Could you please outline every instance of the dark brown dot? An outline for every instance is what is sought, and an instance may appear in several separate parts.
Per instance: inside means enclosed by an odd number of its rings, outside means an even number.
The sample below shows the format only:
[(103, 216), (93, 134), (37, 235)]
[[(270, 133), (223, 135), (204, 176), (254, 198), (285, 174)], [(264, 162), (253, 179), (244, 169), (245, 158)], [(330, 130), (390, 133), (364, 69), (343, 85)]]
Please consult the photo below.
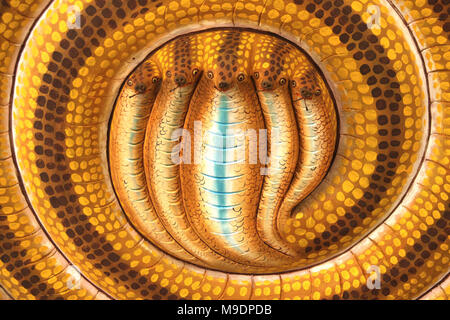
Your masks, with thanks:
[(306, 10), (311, 13), (313, 13), (315, 10), (315, 5), (310, 3), (311, 4), (309, 4), (306, 6)]
[(87, 14), (91, 16), (95, 14), (96, 12), (96, 8), (94, 6), (90, 5), (85, 9), (85, 10)]
[(341, 34), (339, 38), (341, 42), (345, 44), (346, 43), (349, 41), (349, 37), (348, 34)]
[(366, 64), (365, 64), (361, 66), (360, 69), (361, 74), (364, 75), (368, 74), (370, 71), (370, 67)]
[(380, 96), (382, 92), (380, 88), (374, 88), (371, 92), (372, 96), (375, 97), (375, 98)]
[(376, 56), (376, 54), (372, 51), (370, 50), (366, 52), (365, 55), (366, 59), (370, 61), (371, 61), (375, 60)]

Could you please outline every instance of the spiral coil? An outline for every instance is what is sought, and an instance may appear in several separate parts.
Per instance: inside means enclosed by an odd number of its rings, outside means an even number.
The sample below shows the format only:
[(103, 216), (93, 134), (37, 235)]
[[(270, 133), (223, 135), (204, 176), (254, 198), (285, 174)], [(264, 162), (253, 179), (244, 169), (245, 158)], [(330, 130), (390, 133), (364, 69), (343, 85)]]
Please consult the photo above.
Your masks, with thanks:
[[(197, 0), (151, 1), (144, 0), (114, 1), (3, 1), (0, 5), (0, 265), (0, 298), (29, 299), (296, 299), (447, 299), (449, 295), (449, 135), (448, 1), (301, 1), (221, 1)], [(193, 133), (195, 120), (202, 119), (205, 131), (214, 120), (224, 125), (247, 119), (251, 129), (276, 128), (268, 108), (292, 103), (293, 109), (281, 108), (276, 114), (288, 109), (296, 127), (284, 122), (282, 138), (292, 130), (287, 147), (295, 146), (292, 141), (309, 135), (296, 105), (328, 106), (328, 120), (323, 123), (325, 130), (315, 148), (334, 132), (336, 144), (330, 139), (329, 161), (319, 170), (318, 183), (294, 200), (295, 194), (288, 191), (293, 179), (284, 188), (289, 204), (275, 197), (260, 198), (260, 190), (251, 184), (267, 185), (276, 174), (260, 175), (243, 165), (245, 186), (255, 190), (242, 200), (242, 212), (252, 212), (244, 222), (247, 237), (240, 242), (250, 258), (232, 252), (230, 243), (242, 239), (210, 236), (219, 228), (210, 219), (215, 212), (203, 209), (204, 193), (197, 177), (212, 167), (180, 164), (181, 198), (171, 201), (167, 194), (174, 185), (157, 183), (160, 162), (157, 124), (168, 125), (170, 107), (181, 105), (184, 93), (193, 102), (174, 126)], [(281, 82), (269, 84), (254, 76), (268, 67), (255, 58), (279, 43), (275, 53), (282, 55), (283, 42), (303, 58), (301, 66), (313, 70), (310, 84), (295, 72), (303, 67), (284, 68), (288, 100), (281, 94), (271, 95)], [(137, 179), (148, 188), (150, 209), (132, 206), (138, 199), (125, 203), (130, 177), (117, 174), (127, 168), (113, 165), (123, 161), (121, 145), (134, 124), (141, 131), (135, 141), (144, 144), (136, 159), (144, 170)], [(232, 81), (215, 81), (221, 70), (215, 62), (225, 33), (230, 33), (232, 54), (237, 57)], [(186, 57), (199, 64), (184, 79), (174, 76), (178, 59), (170, 60), (179, 48), (191, 50)], [(188, 212), (185, 229), (169, 224), (179, 209), (164, 209), (176, 202)], [(216, 108), (243, 107), (242, 119), (222, 121)], [(297, 174), (304, 150), (292, 148), (300, 156), (286, 156)], [(211, 251), (210, 256), (201, 255), (184, 238)], [(280, 220), (272, 207), (276, 201), (287, 214)], [(241, 58), (240, 53), (251, 39), (258, 39)], [(280, 254), (296, 261), (278, 265)], [(218, 256), (225, 257), (230, 263), (220, 267)], [(230, 92), (242, 105), (225, 99)], [(258, 245), (249, 226), (259, 232)], [(130, 90), (141, 95), (130, 101)], [(209, 50), (192, 50), (209, 44)], [(177, 91), (172, 91), (171, 82), (177, 82)], [(191, 93), (187, 92), (190, 83), (196, 83)], [(146, 89), (151, 88), (156, 78), (154, 94)], [(316, 104), (317, 97), (328, 99)], [(151, 211), (158, 220), (148, 218)]]

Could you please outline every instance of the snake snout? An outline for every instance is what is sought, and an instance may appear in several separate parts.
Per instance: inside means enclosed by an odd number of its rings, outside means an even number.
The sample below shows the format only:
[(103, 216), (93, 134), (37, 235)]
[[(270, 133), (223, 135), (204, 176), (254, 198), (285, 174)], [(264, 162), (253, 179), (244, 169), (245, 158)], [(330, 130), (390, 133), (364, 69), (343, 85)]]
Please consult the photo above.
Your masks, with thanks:
[(176, 81), (177, 85), (182, 86), (187, 83), (185, 82), (187, 81), (185, 77), (181, 75), (179, 77), (178, 75), (175, 79), (175, 83)]
[(229, 84), (226, 82), (220, 82), (219, 85), (218, 84), (220, 90), (224, 90), (223, 91), (228, 89), (229, 88)]
[(308, 99), (312, 97), (312, 92), (306, 89), (302, 89), (300, 92), (303, 98), (307, 98)]
[(147, 88), (145, 84), (141, 83), (140, 83), (135, 86), (135, 90), (140, 93), (143, 93), (146, 89)]

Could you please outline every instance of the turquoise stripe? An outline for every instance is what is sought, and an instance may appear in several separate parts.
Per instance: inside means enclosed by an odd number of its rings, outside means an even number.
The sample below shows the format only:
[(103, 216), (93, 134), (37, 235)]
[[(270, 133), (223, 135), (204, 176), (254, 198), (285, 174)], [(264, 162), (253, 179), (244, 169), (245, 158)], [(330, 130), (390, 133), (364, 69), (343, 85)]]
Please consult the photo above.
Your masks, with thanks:
[(231, 102), (229, 96), (220, 93), (219, 104), (215, 110), (211, 120), (212, 126), (207, 133), (213, 135), (208, 137), (208, 142), (204, 156), (207, 163), (208, 171), (202, 173), (210, 188), (203, 188), (207, 195), (207, 204), (211, 213), (210, 219), (219, 224), (221, 230), (215, 235), (225, 238), (230, 247), (239, 247), (239, 243), (235, 241), (234, 235), (240, 231), (233, 230), (233, 222), (239, 219), (239, 216), (229, 216), (230, 212), (236, 213), (231, 210), (240, 204), (234, 202), (233, 196), (243, 191), (229, 191), (229, 185), (233, 180), (242, 176), (233, 175), (230, 171), (235, 164), (241, 162), (246, 159), (227, 160), (227, 153), (239, 154), (235, 151), (239, 146), (235, 144), (230, 144), (234, 139), (238, 135), (227, 132), (232, 126), (239, 126), (242, 122), (234, 122), (230, 120), (231, 113), (235, 107)]

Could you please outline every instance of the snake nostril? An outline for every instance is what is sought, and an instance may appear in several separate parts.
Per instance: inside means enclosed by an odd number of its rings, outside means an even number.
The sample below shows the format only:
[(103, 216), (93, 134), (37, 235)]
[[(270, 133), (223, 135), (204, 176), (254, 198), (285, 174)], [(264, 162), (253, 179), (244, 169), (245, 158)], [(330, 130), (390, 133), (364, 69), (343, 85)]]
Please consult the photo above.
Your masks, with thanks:
[(262, 84), (261, 83), (263, 89), (271, 89), (272, 87), (272, 86), (271, 82), (267, 81), (263, 81)]
[(306, 89), (302, 89), (300, 92), (303, 97), (306, 98), (311, 98), (312, 96), (312, 92), (310, 92), (310, 91)]
[(177, 78), (176, 76), (175, 82), (179, 85), (184, 85), (186, 82), (186, 78), (183, 76), (178, 76)]
[(220, 82), (219, 84), (219, 88), (223, 90), (227, 89), (229, 85), (227, 82)]

